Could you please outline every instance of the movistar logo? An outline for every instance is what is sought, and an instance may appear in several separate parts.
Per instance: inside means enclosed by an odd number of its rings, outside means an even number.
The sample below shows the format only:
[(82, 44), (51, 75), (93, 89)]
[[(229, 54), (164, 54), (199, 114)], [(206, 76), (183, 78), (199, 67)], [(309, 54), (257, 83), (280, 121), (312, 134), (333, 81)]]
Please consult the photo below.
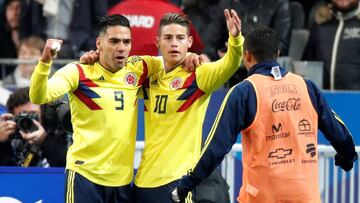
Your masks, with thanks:
[(274, 140), (286, 138), (290, 137), (290, 132), (285, 132), (284, 133), (283, 128), (281, 123), (276, 124), (278, 125), (274, 124), (272, 126), (272, 132), (274, 133), (270, 134), (272, 135), (266, 136), (266, 141), (272, 141)]
[(280, 131), (281, 129), (282, 131), (282, 125), (280, 122), (276, 127), (275, 123), (273, 126), (272, 124), (272, 132), (275, 133)]

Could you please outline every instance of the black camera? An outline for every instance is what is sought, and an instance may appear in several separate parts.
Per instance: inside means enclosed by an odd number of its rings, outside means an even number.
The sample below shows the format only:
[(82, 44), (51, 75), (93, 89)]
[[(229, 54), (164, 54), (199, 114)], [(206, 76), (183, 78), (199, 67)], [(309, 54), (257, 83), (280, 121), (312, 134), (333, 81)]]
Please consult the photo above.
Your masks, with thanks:
[(49, 103), (43, 106), (42, 110), (44, 117), (43, 122), (47, 129), (46, 130), (54, 131), (58, 131), (62, 132), (71, 133), (73, 132), (71, 120), (71, 116), (70, 109), (68, 102), (63, 100), (58, 100), (51, 103)]
[(23, 140), (21, 135), (19, 132), (20, 130), (26, 133), (30, 133), (39, 129), (35, 124), (33, 120), (39, 121), (39, 115), (33, 112), (21, 112), (20, 114), (15, 116), (12, 120), (16, 123), (16, 132), (12, 135), (11, 139), (11, 143), (13, 150), (14, 156), (14, 160), (16, 165), (26, 167), (31, 166), (35, 166), (38, 162), (41, 156), (40, 147), (37, 145), (30, 145), (27, 141)]
[(15, 122), (18, 129), (25, 132), (26, 133), (33, 132), (37, 130), (38, 130), (38, 128), (33, 121), (34, 120), (35, 120), (39, 121), (39, 117), (36, 113), (32, 112), (28, 113), (29, 112), (21, 112), (21, 113), (13, 118), (14, 122)]
[(70, 110), (68, 102), (63, 100), (59, 100), (41, 106), (41, 122), (38, 114), (33, 113), (29, 113), (23, 112), (16, 116), (12, 120), (16, 123), (17, 129), (15, 133), (11, 136), (11, 143), (14, 155), (14, 161), (16, 165), (25, 167), (32, 166), (45, 166), (49, 164), (45, 158), (43, 152), (43, 146), (35, 144), (31, 144), (23, 139), (19, 131), (22, 131), (26, 133), (30, 133), (38, 130), (38, 127), (35, 125), (34, 120), (39, 121), (44, 128), (47, 134), (47, 137), (51, 137), (50, 141), (51, 140), (56, 140), (60, 141), (64, 140), (65, 144), (68, 145), (72, 141), (70, 133), (72, 130)]

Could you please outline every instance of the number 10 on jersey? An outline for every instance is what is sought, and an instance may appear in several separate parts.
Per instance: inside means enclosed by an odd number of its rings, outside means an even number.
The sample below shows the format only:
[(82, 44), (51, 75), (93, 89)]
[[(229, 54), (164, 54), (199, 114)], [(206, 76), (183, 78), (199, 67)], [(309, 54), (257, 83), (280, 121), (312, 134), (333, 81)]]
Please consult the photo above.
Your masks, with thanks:
[(154, 111), (155, 113), (164, 114), (166, 113), (166, 106), (168, 95), (157, 95), (155, 96), (156, 98), (156, 105)]

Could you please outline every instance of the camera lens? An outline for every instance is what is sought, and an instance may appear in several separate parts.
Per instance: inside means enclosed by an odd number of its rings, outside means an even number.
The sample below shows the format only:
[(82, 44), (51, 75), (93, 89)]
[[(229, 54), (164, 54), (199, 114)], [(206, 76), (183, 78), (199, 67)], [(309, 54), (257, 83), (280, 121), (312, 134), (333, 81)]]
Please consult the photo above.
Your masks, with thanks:
[(19, 119), (17, 123), (17, 127), (18, 125), (19, 129), (25, 132), (32, 132), (36, 130), (37, 130), (37, 128), (34, 123), (32, 119), (29, 117), (23, 117), (19, 118)]

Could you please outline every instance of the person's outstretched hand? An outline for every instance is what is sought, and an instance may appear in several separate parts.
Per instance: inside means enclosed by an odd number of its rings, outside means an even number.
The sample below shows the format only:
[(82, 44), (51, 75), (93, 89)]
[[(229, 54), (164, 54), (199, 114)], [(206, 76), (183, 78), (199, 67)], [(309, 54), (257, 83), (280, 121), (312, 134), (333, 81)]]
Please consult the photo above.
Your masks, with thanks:
[(188, 194), (191, 190), (195, 188), (195, 184), (192, 179), (191, 174), (191, 172), (189, 172), (188, 175), (183, 176), (178, 182), (176, 186), (176, 187), (171, 190), (169, 195), (171, 200), (174, 202), (185, 202), (186, 197), (187, 199)]
[(335, 164), (336, 166), (340, 166), (342, 169), (346, 171), (346, 172), (351, 170), (353, 168), (353, 164), (357, 159), (357, 154), (355, 158), (351, 159), (349, 159), (340, 155), (337, 153), (334, 158), (335, 158)]
[(231, 9), (231, 11), (230, 12), (227, 8), (226, 10), (225, 8), (224, 13), (226, 20), (227, 27), (230, 33), (233, 37), (237, 37), (240, 34), (241, 30), (241, 21), (237, 14), (235, 10)]
[(14, 133), (15, 133), (16, 129), (16, 124), (13, 120), (14, 115), (9, 113), (5, 113), (1, 115), (0, 116), (0, 142), (3, 142), (9, 140), (9, 136)]
[(180, 203), (185, 202), (185, 198), (186, 198), (189, 191), (185, 189), (178, 187), (177, 187), (173, 189), (170, 194), (171, 198), (172, 201), (176, 203)]

